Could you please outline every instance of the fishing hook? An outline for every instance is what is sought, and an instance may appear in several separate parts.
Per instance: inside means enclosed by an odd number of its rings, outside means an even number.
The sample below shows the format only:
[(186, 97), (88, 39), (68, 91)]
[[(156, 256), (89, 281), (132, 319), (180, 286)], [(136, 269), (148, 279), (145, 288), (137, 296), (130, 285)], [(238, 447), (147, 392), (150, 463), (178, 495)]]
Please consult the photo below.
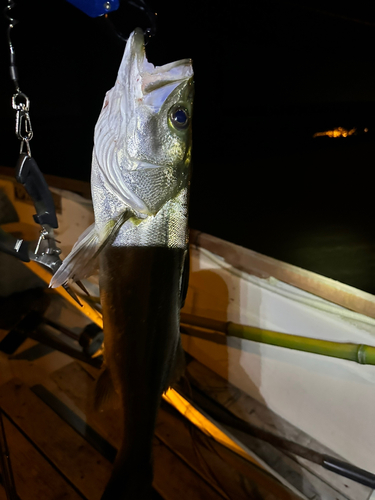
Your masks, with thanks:
[[(145, 35), (149, 38), (145, 41), (145, 45), (147, 45), (148, 41), (151, 37), (155, 36), (156, 32), (156, 14), (149, 6), (144, 0), (128, 0), (128, 4), (138, 9), (146, 14), (150, 23), (150, 27), (143, 30)], [(104, 17), (107, 23), (112, 31), (116, 36), (120, 40), (125, 43), (127, 42), (128, 38), (123, 35), (115, 26), (107, 13)]]

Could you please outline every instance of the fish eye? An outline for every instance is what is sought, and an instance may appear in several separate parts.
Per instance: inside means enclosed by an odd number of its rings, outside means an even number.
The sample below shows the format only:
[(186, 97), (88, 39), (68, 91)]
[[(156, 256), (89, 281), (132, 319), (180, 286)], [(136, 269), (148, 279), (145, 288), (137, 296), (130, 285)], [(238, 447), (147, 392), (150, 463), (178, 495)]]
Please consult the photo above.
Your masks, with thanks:
[(180, 106), (173, 108), (170, 113), (170, 119), (173, 126), (179, 130), (184, 129), (188, 126), (189, 121), (189, 117), (188, 113), (186, 109)]

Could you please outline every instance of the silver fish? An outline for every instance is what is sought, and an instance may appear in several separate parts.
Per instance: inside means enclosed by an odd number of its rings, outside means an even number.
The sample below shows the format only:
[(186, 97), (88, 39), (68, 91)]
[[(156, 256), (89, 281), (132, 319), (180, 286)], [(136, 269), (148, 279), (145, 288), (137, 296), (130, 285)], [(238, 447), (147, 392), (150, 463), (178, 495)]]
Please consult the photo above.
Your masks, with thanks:
[(191, 150), (191, 125), (193, 94), (193, 73), (191, 60), (187, 59), (157, 67), (148, 62), (145, 54), (143, 32), (137, 28), (129, 38), (114, 87), (107, 93), (95, 130), (91, 184), (96, 223), (83, 233), (53, 278), (50, 286), (56, 287), (72, 279), (79, 280), (90, 275), (99, 264), (101, 299), (104, 323), (105, 368), (98, 381), (96, 398), (99, 404), (113, 391), (119, 395), (123, 416), (123, 434), (112, 475), (102, 498), (147, 499), (151, 491), (152, 475), (151, 451), (155, 422), (162, 394), (180, 373), (183, 356), (180, 342), (179, 325), (182, 277), (188, 242), (187, 216)]

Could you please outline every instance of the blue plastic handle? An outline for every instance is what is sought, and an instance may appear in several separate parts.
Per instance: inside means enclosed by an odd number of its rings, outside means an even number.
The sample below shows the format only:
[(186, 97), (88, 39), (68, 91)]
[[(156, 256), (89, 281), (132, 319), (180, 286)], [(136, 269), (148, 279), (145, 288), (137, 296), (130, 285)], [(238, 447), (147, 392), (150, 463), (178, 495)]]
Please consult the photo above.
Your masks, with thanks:
[(120, 0), (66, 0), (89, 16), (92, 17), (98, 17), (105, 14), (109, 13), (118, 9)]

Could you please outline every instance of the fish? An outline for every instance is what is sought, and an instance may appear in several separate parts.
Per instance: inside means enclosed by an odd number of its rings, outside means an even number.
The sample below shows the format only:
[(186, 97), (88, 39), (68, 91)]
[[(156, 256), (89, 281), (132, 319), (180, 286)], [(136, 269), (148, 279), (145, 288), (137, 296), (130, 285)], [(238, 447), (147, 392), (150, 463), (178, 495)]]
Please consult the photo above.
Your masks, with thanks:
[(191, 172), (192, 120), (194, 89), (194, 77), (191, 59), (184, 59), (156, 67), (147, 60), (142, 29), (136, 28), (127, 42), (114, 87), (106, 93), (102, 109), (95, 128), (92, 160), (91, 185), (95, 222), (80, 237), (51, 280), (51, 288), (86, 278), (99, 269), (100, 298), (103, 314), (104, 346), (104, 367), (97, 382), (95, 398), (98, 407), (117, 396), (121, 410), (123, 432), (112, 473), (101, 500), (114, 499), (141, 500), (150, 498), (153, 477), (152, 444), (157, 414), (163, 393), (183, 374), (184, 360), (180, 337), (180, 311), (186, 289), (186, 272), (188, 261), (188, 207)]

